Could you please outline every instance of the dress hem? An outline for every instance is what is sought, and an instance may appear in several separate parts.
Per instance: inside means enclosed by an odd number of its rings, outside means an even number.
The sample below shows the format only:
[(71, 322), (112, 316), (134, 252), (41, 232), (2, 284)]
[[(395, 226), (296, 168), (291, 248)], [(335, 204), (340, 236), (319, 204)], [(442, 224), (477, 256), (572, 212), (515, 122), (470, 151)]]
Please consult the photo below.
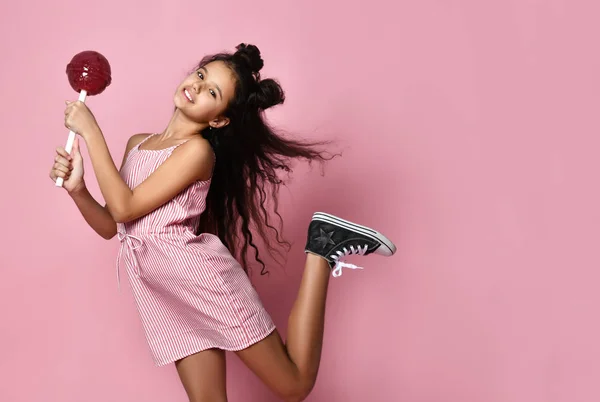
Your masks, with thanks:
[(225, 351), (232, 352), (239, 351), (247, 348), (263, 340), (273, 333), (277, 329), (274, 324), (269, 330), (262, 334), (244, 343), (239, 346), (230, 347), (226, 347), (217, 345), (213, 345), (191, 348), (189, 350), (176, 354), (172, 356), (161, 359), (154, 359), (154, 363), (156, 367), (161, 367), (174, 362), (209, 349), (217, 349)]

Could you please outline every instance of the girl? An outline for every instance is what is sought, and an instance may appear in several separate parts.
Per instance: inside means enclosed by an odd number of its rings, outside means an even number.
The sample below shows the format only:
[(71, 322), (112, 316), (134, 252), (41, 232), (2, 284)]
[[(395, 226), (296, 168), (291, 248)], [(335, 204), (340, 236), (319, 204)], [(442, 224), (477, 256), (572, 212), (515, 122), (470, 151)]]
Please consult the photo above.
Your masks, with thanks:
[[(247, 250), (252, 246), (257, 261), (261, 263), (253, 238), (252, 228), (269, 244), (268, 231), (272, 230), (280, 245), (279, 232), (271, 225), (265, 205), (271, 197), (277, 214), (278, 170), (290, 171), (290, 159), (324, 160), (314, 145), (279, 137), (263, 120), (263, 111), (284, 101), (284, 93), (276, 81), (259, 77), (263, 63), (257, 46), (240, 44), (234, 54), (222, 53), (204, 58), (192, 74), (181, 83), (174, 96), (175, 112), (163, 133), (133, 135), (128, 142), (120, 171), (115, 166), (100, 128), (87, 106), (80, 102), (67, 102), (65, 125), (84, 139), (106, 206), (100, 205), (86, 189), (82, 160), (77, 140), (71, 156), (59, 147), (50, 175), (52, 180), (62, 176), (66, 189), (89, 225), (106, 240), (117, 235), (121, 243), (117, 266), (126, 268), (151, 352), (157, 366), (174, 362), (190, 401), (226, 401), (225, 351), (234, 351), (253, 372), (285, 401), (300, 401), (305, 399), (315, 384), (322, 347), (326, 295), (330, 272), (339, 277), (343, 268), (359, 268), (341, 261), (341, 257), (353, 254), (367, 255), (373, 253), (390, 256), (397, 250), (392, 242), (374, 230), (322, 213), (314, 214), (308, 230), (305, 268), (298, 295), (289, 318), (288, 340), (284, 343), (260, 301), (245, 271)], [(243, 260), (241, 266), (233, 255)]]

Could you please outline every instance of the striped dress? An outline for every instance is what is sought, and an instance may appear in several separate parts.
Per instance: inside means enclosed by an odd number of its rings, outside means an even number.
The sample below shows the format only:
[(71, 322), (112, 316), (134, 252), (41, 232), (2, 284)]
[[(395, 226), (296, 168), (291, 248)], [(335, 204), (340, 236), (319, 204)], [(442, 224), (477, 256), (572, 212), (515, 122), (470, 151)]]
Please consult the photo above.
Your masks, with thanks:
[[(118, 237), (121, 243), (117, 261), (117, 277), (121, 267), (126, 269), (146, 337), (156, 365), (161, 366), (206, 349), (215, 348), (231, 351), (244, 349), (269, 335), (275, 327), (271, 318), (264, 308), (247, 275), (218, 237), (210, 234), (195, 234), (210, 185), (210, 180), (195, 182), (170, 201), (148, 214), (133, 221), (118, 225)], [(146, 150), (138, 148), (145, 140), (130, 151), (121, 170), (121, 176), (132, 190), (156, 170), (171, 154), (177, 146), (159, 150)]]

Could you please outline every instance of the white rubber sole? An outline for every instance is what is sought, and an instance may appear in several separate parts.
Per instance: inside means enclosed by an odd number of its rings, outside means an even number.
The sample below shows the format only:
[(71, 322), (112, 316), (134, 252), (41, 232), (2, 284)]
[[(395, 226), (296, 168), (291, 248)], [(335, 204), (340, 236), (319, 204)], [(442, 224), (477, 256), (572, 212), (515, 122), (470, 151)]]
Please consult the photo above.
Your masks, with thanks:
[(375, 253), (387, 256), (392, 256), (396, 251), (396, 246), (384, 235), (368, 227), (351, 222), (330, 214), (320, 212), (316, 212), (313, 216), (313, 220), (317, 220), (338, 226), (353, 231), (377, 241), (384, 247), (380, 247)]

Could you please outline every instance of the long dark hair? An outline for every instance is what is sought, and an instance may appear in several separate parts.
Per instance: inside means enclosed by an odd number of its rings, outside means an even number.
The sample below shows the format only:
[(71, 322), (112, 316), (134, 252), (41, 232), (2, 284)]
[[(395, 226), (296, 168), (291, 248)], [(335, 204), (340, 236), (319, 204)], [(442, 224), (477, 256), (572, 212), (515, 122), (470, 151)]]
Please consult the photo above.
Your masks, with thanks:
[[(200, 61), (198, 68), (215, 61), (224, 62), (232, 71), (236, 79), (235, 95), (224, 114), (231, 122), (222, 128), (205, 130), (201, 133), (210, 143), (216, 155), (216, 161), (211, 186), (206, 199), (206, 209), (201, 217), (198, 233), (211, 233), (217, 235), (234, 256), (241, 260), (244, 270), (248, 272), (247, 255), (250, 247), (254, 250), (254, 258), (261, 266), (261, 274), (267, 273), (252, 232), (258, 234), (271, 255), (280, 253), (282, 247), (289, 249), (290, 244), (281, 237), (282, 220), (278, 210), (278, 191), (283, 182), (278, 174), (291, 172), (290, 161), (295, 158), (321, 162), (331, 158), (319, 149), (328, 142), (308, 142), (286, 138), (279, 134), (265, 121), (263, 110), (283, 103), (285, 99), (284, 92), (279, 83), (272, 79), (261, 79), (260, 72), (264, 64), (258, 48), (253, 45), (240, 44), (234, 53), (221, 53), (205, 57)], [(271, 212), (279, 219), (278, 229), (271, 221)]]

